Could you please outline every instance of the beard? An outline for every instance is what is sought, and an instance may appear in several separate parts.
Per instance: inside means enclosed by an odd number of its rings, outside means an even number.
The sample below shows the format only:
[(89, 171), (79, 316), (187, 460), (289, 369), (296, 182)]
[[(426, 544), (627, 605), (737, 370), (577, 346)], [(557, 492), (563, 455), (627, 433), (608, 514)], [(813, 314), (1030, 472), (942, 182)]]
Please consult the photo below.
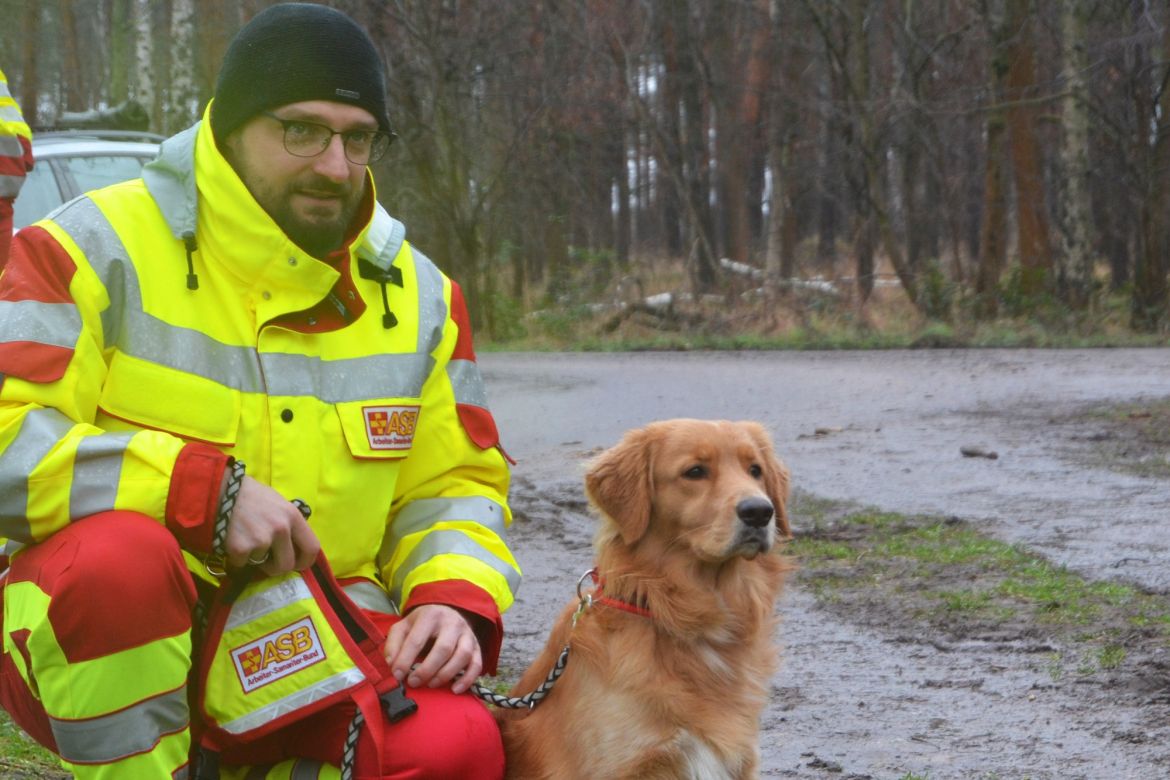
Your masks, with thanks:
[[(356, 187), (349, 181), (338, 182), (310, 171), (305, 171), (295, 179), (285, 180), (273, 179), (244, 152), (237, 138), (234, 134), (228, 140), (223, 151), (225, 156), (254, 198), (290, 240), (311, 256), (321, 259), (342, 246), (351, 223), (361, 204), (366, 185), (364, 176), (361, 187)], [(311, 204), (299, 210), (294, 207), (294, 197), (298, 195), (304, 195), (322, 200), (320, 204)]]
[[(300, 179), (292, 182), (275, 192), (255, 193), (258, 201), (284, 233), (305, 252), (315, 257), (323, 258), (343, 244), (348, 229), (360, 205), (364, 188), (354, 188), (347, 182), (339, 183), (314, 174), (307, 174)], [(298, 211), (293, 205), (293, 196), (303, 194), (318, 198), (336, 199), (338, 207), (325, 204), (304, 208)]]

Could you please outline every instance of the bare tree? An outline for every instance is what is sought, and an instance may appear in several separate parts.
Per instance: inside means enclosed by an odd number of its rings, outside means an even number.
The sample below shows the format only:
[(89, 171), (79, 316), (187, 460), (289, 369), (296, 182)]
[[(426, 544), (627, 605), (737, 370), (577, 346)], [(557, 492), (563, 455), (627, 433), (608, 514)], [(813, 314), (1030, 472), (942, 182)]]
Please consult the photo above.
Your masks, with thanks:
[(152, 4), (149, 0), (133, 0), (135, 39), (135, 64), (134, 97), (148, 112), (152, 112), (156, 101), (154, 70), (154, 36)]
[(1090, 198), (1090, 131), (1091, 119), (1087, 80), (1089, 69), (1086, 29), (1089, 3), (1084, 0), (1067, 0), (1061, 9), (1062, 34), (1064, 50), (1064, 73), (1065, 91), (1062, 108), (1063, 133), (1061, 155), (1064, 171), (1060, 232), (1062, 253), (1067, 283), (1067, 299), (1074, 307), (1081, 308), (1087, 304), (1092, 289), (1094, 256), (1092, 232), (1092, 212)]
[(1031, 0), (1007, 0), (1005, 24), (1009, 35), (1007, 52), (1008, 64), (1005, 82), (1005, 98), (1008, 102), (1006, 117), (1009, 130), (1009, 146), (1016, 197), (1017, 243), (1021, 270), (1020, 292), (1027, 296), (1034, 296), (1044, 291), (1051, 282), (1053, 263), (1042, 166), (1043, 154), (1037, 138), (1037, 107), (1042, 98), (1038, 95), (1035, 58), (1036, 42)]

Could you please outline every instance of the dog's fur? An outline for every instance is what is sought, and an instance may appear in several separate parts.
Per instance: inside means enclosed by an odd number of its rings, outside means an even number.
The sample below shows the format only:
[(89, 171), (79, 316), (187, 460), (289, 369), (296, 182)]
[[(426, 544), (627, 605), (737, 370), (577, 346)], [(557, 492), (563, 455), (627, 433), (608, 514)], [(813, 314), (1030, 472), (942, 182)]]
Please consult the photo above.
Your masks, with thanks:
[(767, 432), (757, 423), (677, 419), (657, 422), (633, 431), (589, 464), (585, 491), (602, 520), (595, 541), (601, 596), (649, 609), (648, 617), (596, 602), (571, 625), (578, 603), (572, 601), (557, 620), (543, 651), (517, 683), (513, 696), (531, 692), (543, 681), (566, 643), (571, 647), (567, 668), (549, 695), (530, 712), (500, 714), (509, 778), (549, 780), (627, 778), (713, 779), (758, 777), (758, 721), (768, 698), (769, 680), (777, 666), (775, 603), (789, 566), (774, 542), (791, 536), (785, 509), (789, 490), (788, 472), (775, 455)]

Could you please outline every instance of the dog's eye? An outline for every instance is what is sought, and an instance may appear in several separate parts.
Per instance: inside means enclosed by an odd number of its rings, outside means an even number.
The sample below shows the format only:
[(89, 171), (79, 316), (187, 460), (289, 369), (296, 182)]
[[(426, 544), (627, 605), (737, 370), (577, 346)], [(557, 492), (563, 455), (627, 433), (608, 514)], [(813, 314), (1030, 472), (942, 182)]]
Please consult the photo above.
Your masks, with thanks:
[(760, 465), (756, 464), (752, 464), (749, 469), (749, 472), (753, 478), (759, 479), (762, 475), (763, 471)]
[(686, 479), (691, 480), (697, 480), (705, 478), (708, 474), (706, 467), (699, 465), (695, 465), (685, 471), (682, 476)]

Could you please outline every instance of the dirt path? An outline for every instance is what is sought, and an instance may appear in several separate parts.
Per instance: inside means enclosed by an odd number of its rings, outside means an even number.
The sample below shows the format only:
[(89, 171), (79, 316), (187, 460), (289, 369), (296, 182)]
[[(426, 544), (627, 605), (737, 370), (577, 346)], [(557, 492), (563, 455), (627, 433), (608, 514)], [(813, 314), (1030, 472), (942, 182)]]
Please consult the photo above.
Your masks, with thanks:
[[(1170, 482), (1087, 466), (1098, 439), (1084, 421), (1086, 410), (1121, 401), (1170, 395), (1170, 352), (1163, 350), (1025, 351), (619, 355), (484, 355), (490, 398), (510, 452), (516, 458), (513, 537), (527, 578), (508, 621), (509, 637), (501, 663), (517, 671), (534, 656), (556, 611), (572, 597), (576, 578), (589, 566), (592, 525), (580, 492), (581, 462), (616, 441), (624, 430), (654, 419), (677, 416), (752, 418), (768, 424), (798, 488), (794, 529), (802, 531), (801, 501), (819, 497), (864, 503), (892, 511), (959, 517), (1006, 541), (1019, 542), (1093, 579), (1121, 579), (1164, 594), (1170, 587), (1170, 541), (1164, 531)], [(888, 603), (884, 622), (851, 606), (829, 609), (816, 604), (805, 582), (797, 575), (782, 604), (784, 659), (763, 724), (764, 776), (794, 778), (1154, 778), (1170, 776), (1170, 660), (1148, 655), (1090, 679), (1053, 674), (1050, 645), (1033, 637), (987, 636), (955, 641), (920, 633)], [(978, 447), (996, 459), (963, 457), (960, 447)]]

